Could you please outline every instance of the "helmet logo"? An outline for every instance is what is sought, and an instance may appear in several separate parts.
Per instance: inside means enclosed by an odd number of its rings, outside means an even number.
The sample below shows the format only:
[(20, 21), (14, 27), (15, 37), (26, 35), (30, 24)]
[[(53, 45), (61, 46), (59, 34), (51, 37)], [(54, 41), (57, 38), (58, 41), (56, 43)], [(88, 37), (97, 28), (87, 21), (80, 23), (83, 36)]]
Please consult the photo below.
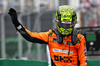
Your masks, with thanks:
[(62, 20), (62, 23), (67, 24), (71, 24), (71, 22), (63, 22)]

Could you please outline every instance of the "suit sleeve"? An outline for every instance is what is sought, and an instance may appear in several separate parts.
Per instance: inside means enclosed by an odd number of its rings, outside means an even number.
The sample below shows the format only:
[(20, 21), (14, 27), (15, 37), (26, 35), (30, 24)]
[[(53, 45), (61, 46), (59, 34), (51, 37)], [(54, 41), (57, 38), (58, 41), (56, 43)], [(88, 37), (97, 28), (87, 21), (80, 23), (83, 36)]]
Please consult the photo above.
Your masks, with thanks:
[(42, 43), (40, 44), (44, 43), (42, 44), (48, 44), (48, 36), (49, 32), (42, 32), (38, 33), (36, 32), (32, 32), (28, 30), (23, 26), (21, 24), (15, 28), (17, 29), (17, 30), (27, 41), (35, 43)]
[(80, 64), (80, 66), (87, 66), (87, 53), (86, 46), (86, 42), (84, 36), (80, 37), (82, 38), (80, 41), (80, 46), (78, 50), (78, 57)]

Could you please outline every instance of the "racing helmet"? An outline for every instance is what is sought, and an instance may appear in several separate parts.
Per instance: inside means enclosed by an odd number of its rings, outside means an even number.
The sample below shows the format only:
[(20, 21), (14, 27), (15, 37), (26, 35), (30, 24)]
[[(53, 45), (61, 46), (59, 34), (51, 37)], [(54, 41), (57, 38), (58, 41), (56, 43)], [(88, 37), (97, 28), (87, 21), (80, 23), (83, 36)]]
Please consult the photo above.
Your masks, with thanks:
[(64, 6), (60, 6), (58, 10), (56, 11), (55, 18), (56, 25), (59, 32), (63, 35), (67, 35), (71, 34), (73, 30), (75, 25), (77, 22), (77, 15), (73, 8), (67, 5), (62, 5)]

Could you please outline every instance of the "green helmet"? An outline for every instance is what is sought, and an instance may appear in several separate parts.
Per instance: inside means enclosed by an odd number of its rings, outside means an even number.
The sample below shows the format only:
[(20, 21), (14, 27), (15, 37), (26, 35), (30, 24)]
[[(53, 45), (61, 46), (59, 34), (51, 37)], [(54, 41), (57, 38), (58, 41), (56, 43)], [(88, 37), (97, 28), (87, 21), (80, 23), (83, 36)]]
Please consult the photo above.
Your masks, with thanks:
[(63, 35), (67, 35), (71, 34), (72, 30), (73, 31), (75, 24), (77, 21), (77, 16), (73, 8), (69, 6), (65, 5), (62, 6), (61, 5), (57, 11), (56, 10), (55, 19), (58, 31)]

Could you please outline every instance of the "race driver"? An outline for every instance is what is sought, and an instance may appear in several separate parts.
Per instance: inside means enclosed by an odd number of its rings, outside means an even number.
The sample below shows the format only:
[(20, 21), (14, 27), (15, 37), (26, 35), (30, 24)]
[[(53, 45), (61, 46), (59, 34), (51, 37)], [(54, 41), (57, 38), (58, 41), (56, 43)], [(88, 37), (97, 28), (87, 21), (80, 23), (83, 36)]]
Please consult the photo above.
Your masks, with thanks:
[(50, 29), (50, 30), (46, 32), (42, 32), (38, 33), (36, 32), (32, 32), (28, 30), (19, 22), (17, 17), (16, 10), (12, 8), (11, 7), (8, 13), (11, 17), (12, 22), (14, 25), (16, 29), (26, 40), (34, 43), (47, 44), (48, 44), (49, 49), (50, 53), (51, 62), (51, 66), (79, 66), (77, 65), (82, 66), (87, 66), (87, 59), (86, 52), (87, 54), (86, 47), (86, 42), (84, 36), (78, 33), (78, 32), (74, 27), (77, 22), (77, 15), (73, 8), (67, 5), (63, 5), (59, 7), (55, 14), (56, 29)]

